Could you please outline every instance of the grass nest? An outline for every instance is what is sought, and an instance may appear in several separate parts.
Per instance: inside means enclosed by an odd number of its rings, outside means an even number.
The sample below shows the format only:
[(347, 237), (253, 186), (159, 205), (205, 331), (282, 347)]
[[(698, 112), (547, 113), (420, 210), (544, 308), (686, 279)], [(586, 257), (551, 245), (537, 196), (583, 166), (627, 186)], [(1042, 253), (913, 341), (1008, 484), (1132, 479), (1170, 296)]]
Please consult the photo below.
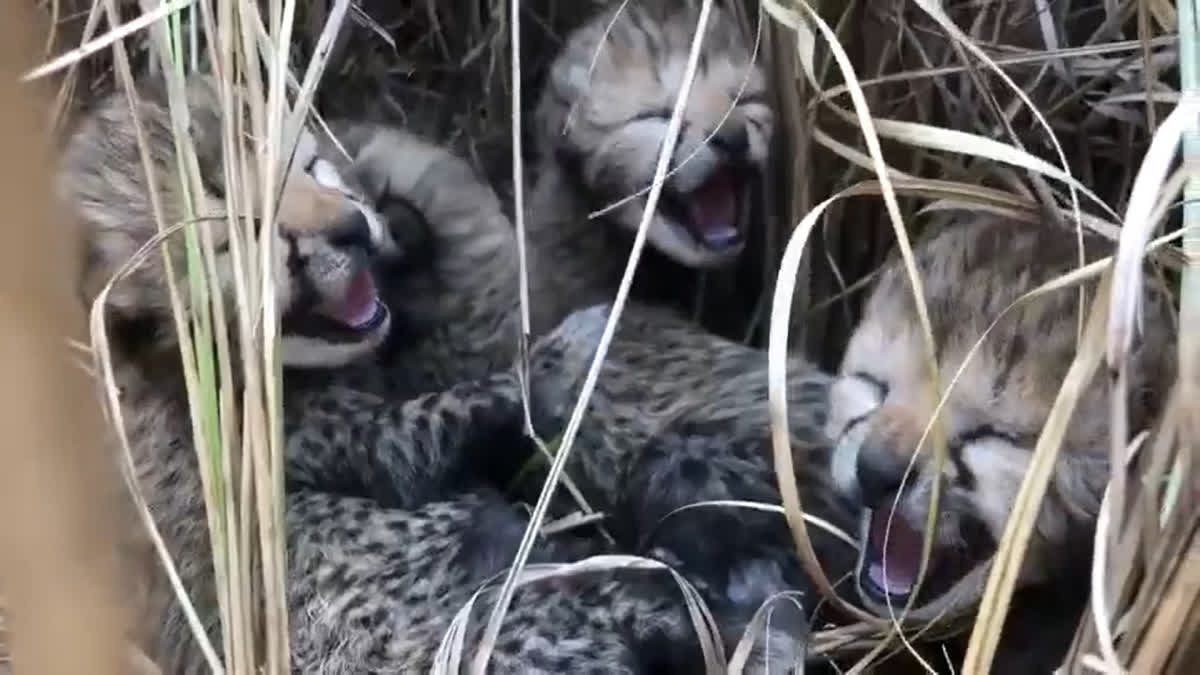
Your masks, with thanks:
[[(1068, 183), (1043, 167), (1056, 167), (1097, 198), (1079, 201), (1085, 225), (1111, 238), (1161, 236), (1186, 222), (1180, 196), (1190, 179), (1192, 198), (1199, 196), (1200, 180), (1178, 167), (1154, 189), (1162, 206), (1154, 221), (1131, 235), (1124, 215), (1151, 141), (1185, 92), (1196, 90), (1180, 60), (1195, 29), (1195, 15), (1166, 0), (956, 0), (942, 3), (871, 0), (814, 0), (808, 4), (834, 36), (855, 77), (847, 77), (822, 33), (800, 4), (740, 0), (740, 18), (751, 28), (762, 23), (762, 48), (781, 119), (773, 176), (761, 205), (762, 226), (740, 267), (707, 280), (696, 314), (713, 331), (759, 346), (767, 345), (770, 308), (784, 250), (798, 222), (828, 196), (849, 190), (866, 198), (837, 200), (822, 216), (798, 268), (789, 340), (827, 368), (834, 368), (860, 309), (861, 294), (899, 234), (881, 201), (876, 160), (881, 158), (893, 180), (907, 236), (915, 236), (947, 209), (987, 211), (1061, 227), (1074, 227), (1074, 202)], [(1200, 433), (1200, 355), (1183, 330), (1180, 375), (1164, 418), (1141, 442), (1136, 461), (1114, 471), (1115, 507), (1098, 536), (1102, 606), (1089, 608), (1068, 659), (1068, 672), (1181, 672), (1190, 654), (1174, 645), (1200, 643), (1200, 473), (1195, 461)], [(509, 6), (497, 0), (365, 0), (355, 5), (333, 45), (315, 105), (325, 116), (354, 116), (417, 127), (467, 153), (503, 193), (511, 183), (509, 149), (512, 102)], [(525, 111), (532, 105), (547, 65), (569, 30), (603, 3), (594, 1), (523, 0), (520, 40)], [(811, 650), (864, 666), (906, 651), (886, 621), (817, 629)], [(46, 54), (60, 53), (108, 30), (93, 6), (82, 0), (54, 0), (44, 8), (55, 23)], [(62, 121), (114, 84), (104, 51), (58, 74)], [(299, 68), (311, 58), (333, 2), (310, 0), (299, 4), (291, 59)], [(1172, 242), (1153, 251), (1159, 281), (1175, 289), (1189, 287), (1183, 247)], [(860, 91), (873, 119), (881, 154), (873, 159), (849, 91)], [(923, 637), (947, 637), (973, 626), (966, 620), (935, 627)], [(1200, 293), (1180, 298), (1181, 322), (1195, 315)], [(136, 33), (127, 40), (137, 67), (150, 67)], [(999, 626), (1007, 601), (974, 625)], [(964, 672), (981, 666), (973, 643)], [(126, 21), (139, 16), (138, 6), (125, 3)]]

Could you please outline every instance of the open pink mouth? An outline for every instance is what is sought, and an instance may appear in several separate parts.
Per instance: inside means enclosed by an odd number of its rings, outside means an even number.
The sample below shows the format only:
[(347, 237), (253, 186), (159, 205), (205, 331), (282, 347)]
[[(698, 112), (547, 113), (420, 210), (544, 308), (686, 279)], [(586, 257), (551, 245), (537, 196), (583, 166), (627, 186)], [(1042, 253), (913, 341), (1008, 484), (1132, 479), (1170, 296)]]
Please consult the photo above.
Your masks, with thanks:
[(348, 287), (345, 295), (340, 302), (327, 302), (316, 310), (321, 314), (355, 331), (369, 331), (378, 326), (387, 315), (386, 308), (381, 300), (373, 278), (367, 269), (362, 269), (352, 280)]
[(711, 249), (720, 250), (731, 247), (739, 243), (742, 237), (737, 227), (740, 183), (731, 168), (718, 169), (703, 185), (684, 197), (687, 215), (685, 225), (696, 239)]
[(915, 585), (919, 571), (922, 547), (922, 534), (909, 526), (904, 518), (898, 514), (891, 518), (890, 533), (888, 529), (890, 508), (881, 508), (872, 512), (868, 542), (868, 552), (864, 568), (866, 577), (878, 590), (894, 597), (906, 597)]
[[(916, 587), (919, 575), (924, 533), (916, 528), (898, 511), (888, 519), (892, 508), (892, 499), (884, 499), (885, 505), (870, 512), (863, 558), (859, 570), (861, 587), (878, 601), (905, 602)], [(966, 514), (959, 514), (956, 524), (955, 546), (942, 544), (935, 538), (920, 592), (919, 603), (947, 592), (976, 566), (995, 552), (995, 542), (983, 522)]]
[(744, 182), (735, 168), (726, 166), (717, 169), (698, 187), (686, 193), (670, 190), (663, 194), (661, 205), (663, 212), (687, 232), (693, 240), (710, 251), (721, 253), (735, 249), (743, 243), (743, 235), (738, 225)]

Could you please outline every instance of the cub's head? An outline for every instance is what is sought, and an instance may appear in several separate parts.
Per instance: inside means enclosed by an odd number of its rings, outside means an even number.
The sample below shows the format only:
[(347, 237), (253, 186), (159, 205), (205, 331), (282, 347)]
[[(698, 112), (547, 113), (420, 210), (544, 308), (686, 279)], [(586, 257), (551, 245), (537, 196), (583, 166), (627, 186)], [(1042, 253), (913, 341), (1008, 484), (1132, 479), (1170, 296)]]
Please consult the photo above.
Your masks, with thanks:
[[(927, 619), (943, 610), (970, 610), (981, 596), (989, 565), (1030, 462), (1036, 442), (1076, 351), (1079, 291), (1060, 290), (1011, 310), (988, 336), (951, 388), (951, 382), (973, 345), (1005, 307), (1025, 293), (1079, 265), (1075, 234), (1052, 226), (983, 220), (950, 223), (916, 246), (916, 255), (936, 343), (941, 392), (950, 392), (941, 416), (948, 452), (942, 473), (937, 473), (930, 441), (917, 448), (937, 402), (929, 395), (922, 334), (906, 273), (894, 262), (881, 275), (848, 346), (831, 397), (828, 433), (837, 442), (833, 461), (836, 487), (865, 508), (857, 583), (865, 604), (884, 614), (887, 600), (900, 612), (916, 582), (932, 485), (941, 482), (941, 493), (930, 562), (910, 616)], [(1021, 587), (1057, 579), (1085, 551), (1108, 477), (1109, 409), (1106, 377), (1092, 380), (1074, 413), (1018, 580)], [(1155, 387), (1168, 379), (1171, 327), (1162, 297), (1147, 293), (1144, 334), (1135, 354), (1130, 408), (1135, 432), (1152, 423), (1157, 405)], [(1088, 238), (1085, 248), (1089, 261), (1112, 253), (1107, 243)], [(910, 461), (913, 471), (901, 483)]]
[[(559, 171), (591, 209), (600, 209), (640, 193), (600, 219), (634, 233), (638, 227), (676, 98), (682, 85), (692, 39), (698, 24), (700, 2), (692, 0), (635, 0), (608, 10), (575, 31), (551, 67), (536, 114), (538, 148), (547, 171)], [(754, 36), (743, 33), (732, 13), (715, 5), (707, 21), (701, 56), (665, 188), (648, 233), (648, 243), (681, 264), (701, 269), (730, 262), (743, 250), (749, 194), (764, 168), (775, 119), (768, 103), (764, 76), (755, 60)]]
[[(387, 336), (392, 318), (376, 290), (371, 264), (381, 256), (397, 255), (397, 248), (381, 217), (364, 202), (363, 191), (340, 171), (344, 158), (326, 151), (311, 133), (304, 132), (283, 189), (274, 233), (277, 253), (274, 280), (281, 321), (283, 364), (298, 367), (335, 367), (371, 352)], [(84, 300), (90, 305), (105, 284), (158, 232), (148, 183), (139, 152), (133, 115), (122, 92), (99, 102), (68, 138), (59, 174), (60, 197), (85, 226), (87, 255), (82, 280)], [(230, 316), (235, 300), (231, 238), (225, 215), (230, 208), (257, 215), (259, 209), (253, 204), (232, 204), (225, 193), (221, 104), (211, 82), (195, 77), (187, 88), (191, 129), (208, 208), (196, 217), (209, 219), (215, 250), (215, 268)], [(120, 339), (154, 349), (171, 346), (175, 339), (167, 281), (169, 273), (156, 246), (131, 273), (115, 285), (108, 298), (108, 316)], [(187, 219), (165, 94), (156, 82), (140, 87), (139, 113), (164, 221), (169, 226)], [(168, 238), (174, 276), (185, 304), (188, 300), (187, 266), (184, 234), (180, 231)], [(246, 139), (244, 147), (253, 165), (254, 142)]]

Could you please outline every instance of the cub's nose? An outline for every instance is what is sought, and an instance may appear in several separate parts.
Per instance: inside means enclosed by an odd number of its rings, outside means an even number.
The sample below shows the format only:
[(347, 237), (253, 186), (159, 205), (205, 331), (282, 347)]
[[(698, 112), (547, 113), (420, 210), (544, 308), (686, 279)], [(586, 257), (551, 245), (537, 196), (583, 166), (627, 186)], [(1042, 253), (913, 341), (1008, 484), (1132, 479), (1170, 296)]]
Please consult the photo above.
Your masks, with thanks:
[(332, 226), (329, 238), (331, 244), (339, 248), (359, 248), (365, 251), (373, 251), (374, 245), (370, 225), (365, 214), (361, 210), (354, 208)]
[(749, 151), (749, 134), (745, 125), (739, 124), (725, 126), (713, 139), (713, 145), (723, 152), (731, 160), (740, 160), (745, 158)]
[(894, 497), (895, 492), (900, 488), (907, 465), (892, 449), (875, 444), (865, 444), (860, 450), (856, 464), (856, 472), (863, 506), (870, 509), (875, 509)]

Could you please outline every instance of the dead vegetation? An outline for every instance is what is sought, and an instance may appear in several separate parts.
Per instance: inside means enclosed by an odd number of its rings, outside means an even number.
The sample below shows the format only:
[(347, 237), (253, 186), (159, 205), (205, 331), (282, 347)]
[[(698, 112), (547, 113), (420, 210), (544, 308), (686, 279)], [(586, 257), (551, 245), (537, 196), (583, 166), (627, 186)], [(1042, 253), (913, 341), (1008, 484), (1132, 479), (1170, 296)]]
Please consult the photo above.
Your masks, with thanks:
[(11, 615), (0, 621), (0, 672), (79, 673), (127, 674), (140, 656), (125, 647), (133, 632), (134, 586), (144, 535), (126, 519), (124, 488), (115, 466), (104, 452), (109, 442), (91, 378), (78, 366), (79, 354), (69, 343), (83, 341), (86, 333), (83, 310), (77, 303), (72, 272), (80, 253), (78, 231), (54, 204), (50, 187), (51, 155), (44, 120), (51, 100), (45, 87), (22, 85), (17, 78), (40, 59), (32, 51), (38, 33), (29, 29), (45, 23), (26, 3), (10, 2), (3, 8), (8, 19), (0, 27), (0, 131), (5, 145), (20, 162), (9, 162), (0, 173), (0, 194), (9, 206), (2, 224), (7, 240), (0, 269), (3, 327), (0, 331), (0, 366), (8, 373), (0, 407), (0, 422), (5, 430), (0, 479), (0, 535), (4, 543), (0, 559), (0, 583)]
[[(804, 349), (828, 368), (834, 367), (858, 311), (859, 292), (887, 252), (948, 209), (990, 211), (1055, 227), (1086, 227), (1123, 243), (1116, 268), (1103, 272), (1108, 291), (1083, 299), (1094, 314), (1075, 365), (1076, 387), (1098, 376), (1120, 381), (1125, 337), (1134, 323), (1121, 301), (1135, 283), (1162, 283), (1179, 297), (1181, 326), (1180, 375), (1162, 422), (1128, 447), (1114, 442), (1114, 475), (1097, 539), (1096, 589), (1065, 672), (1183, 672), (1190, 654), (1176, 646), (1200, 643), (1200, 472), (1196, 462), (1200, 431), (1200, 331), (1196, 330), (1200, 293), (1194, 271), (1197, 235), (1180, 237), (1180, 225), (1200, 223), (1196, 101), (1199, 89), (1195, 0), (961, 0), (950, 2), (863, 0), (796, 2), (743, 0), (741, 18), (751, 30), (759, 26), (782, 121), (772, 180), (760, 209), (763, 224), (739, 269), (707, 278), (695, 312), (712, 330), (763, 347)], [(511, 6), (497, 0), (366, 0), (356, 5), (321, 0), (298, 3), (289, 62), (299, 78), (318, 58), (325, 75), (313, 101), (323, 115), (353, 115), (414, 126), (467, 152), (504, 193), (511, 191)], [(543, 70), (565, 32), (600, 3), (524, 0), (520, 5), (522, 107), (532, 105)], [(887, 621), (864, 621), (816, 631), (811, 649), (865, 666), (906, 650)], [(935, 627), (922, 638), (973, 630), (967, 661), (954, 672), (985, 673), (1012, 588), (995, 572), (979, 621)], [(45, 60), (111, 30), (103, 15), (117, 4), (54, 0), (43, 8), (57, 23)], [(120, 79), (110, 46), (50, 75), (62, 88), (58, 103), (63, 111), (76, 110)], [(1032, 471), (1000, 555), (1019, 560), (1022, 516), (1033, 512), (1045, 488), (1044, 472)], [(135, 69), (160, 67), (151, 38), (140, 30), (123, 44)], [(1037, 467), (1046, 467), (1056, 454), (1056, 429), (1050, 423), (1038, 444)], [(1142, 281), (1128, 264), (1149, 245), (1157, 273)], [(184, 33), (184, 54), (201, 67), (207, 57), (192, 33)], [(119, 9), (126, 23), (156, 6), (125, 3)], [(342, 23), (327, 53), (317, 48), (332, 19)], [(1069, 413), (1072, 393), (1066, 383), (1052, 422)], [(1180, 144), (1192, 163), (1174, 161)], [(1157, 135), (1160, 152), (1146, 154)]]

